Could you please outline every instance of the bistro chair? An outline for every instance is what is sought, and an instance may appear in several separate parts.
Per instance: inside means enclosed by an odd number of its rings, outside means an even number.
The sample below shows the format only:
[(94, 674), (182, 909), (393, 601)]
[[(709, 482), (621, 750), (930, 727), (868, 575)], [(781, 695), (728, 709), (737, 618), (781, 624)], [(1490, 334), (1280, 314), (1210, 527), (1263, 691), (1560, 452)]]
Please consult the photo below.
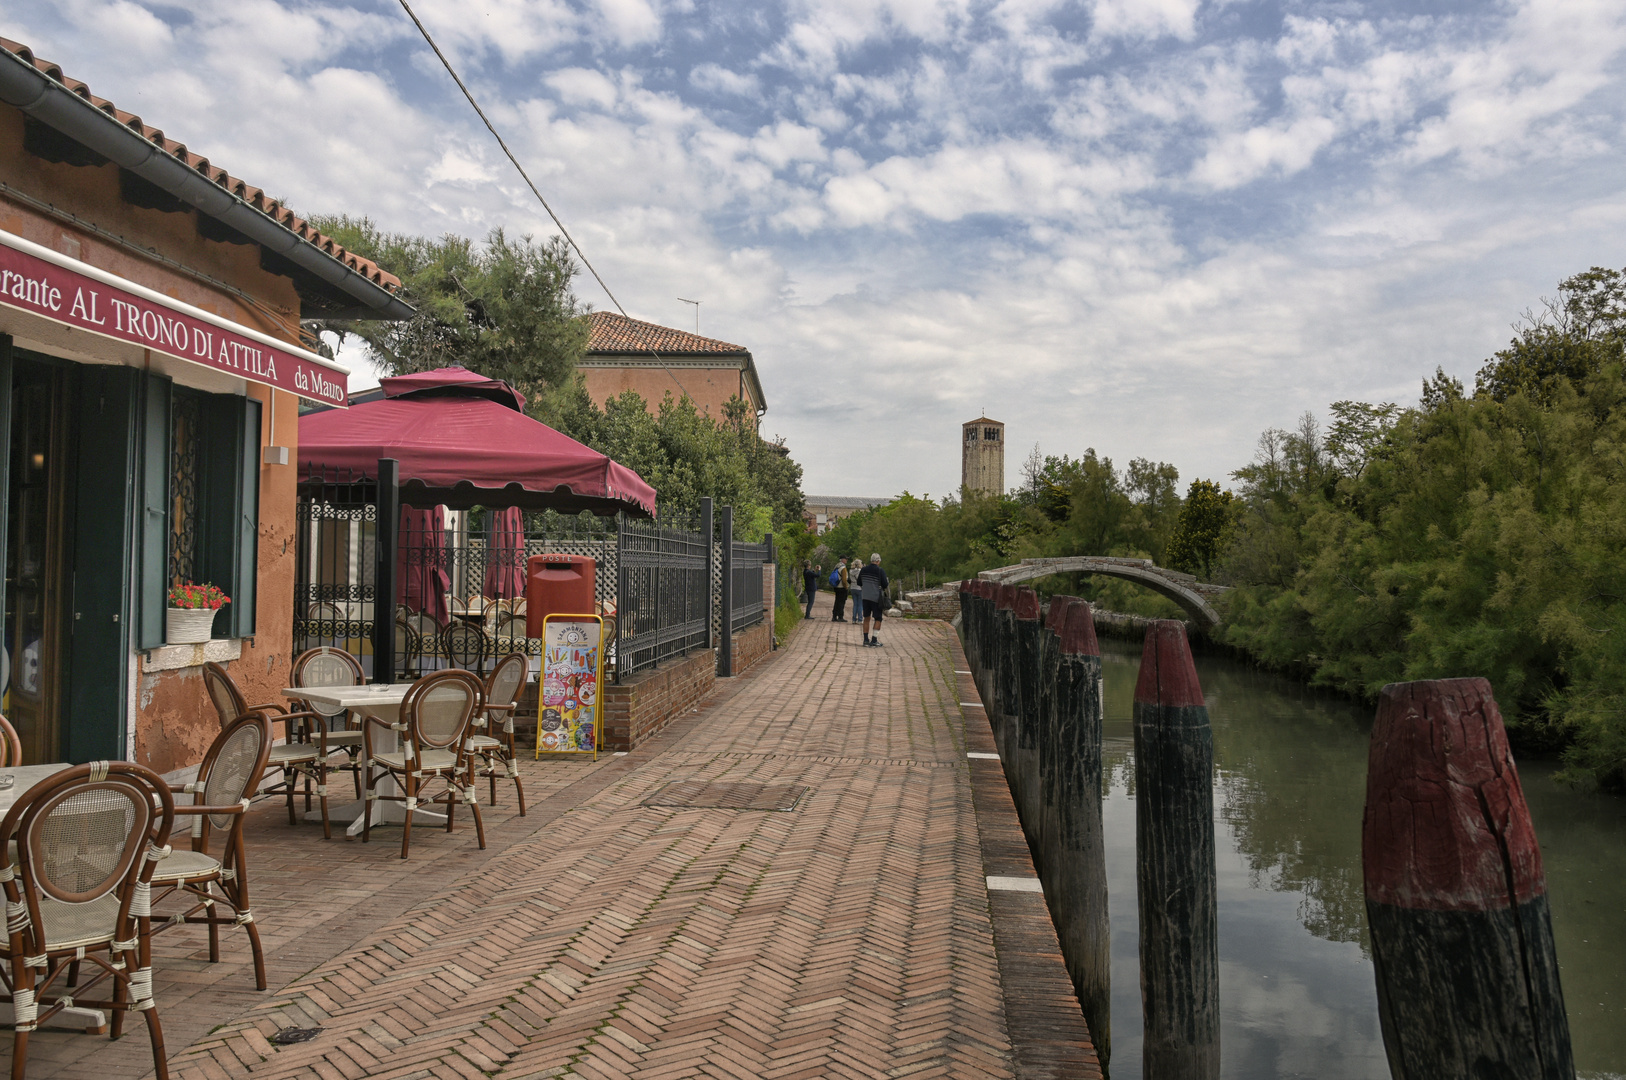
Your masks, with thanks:
[(12, 768), (22, 765), (22, 748), (20, 738), (14, 726), (0, 713), (0, 768)]
[[(337, 648), (324, 646), (308, 650), (294, 659), (291, 671), (291, 685), (295, 688), (339, 688), (361, 686), (367, 680), (359, 661), (352, 654)], [(349, 718), (349, 709), (296, 698), (293, 703), (297, 709), (314, 713), (321, 717), (320, 723), (327, 729), (328, 746), (344, 750), (349, 760), (345, 768), (352, 773), (356, 799), (362, 798), (359, 759), (362, 738), (359, 726)], [(334, 723), (336, 719), (344, 725), (335, 730)]]
[(344, 621), (338, 608), (334, 603), (327, 601), (320, 601), (309, 606), (306, 635), (307, 640), (313, 639), (322, 644), (333, 645), (342, 637), (342, 626)]
[[(370, 842), (371, 804), (376, 801), (402, 801), (405, 809), (401, 857), (408, 858), (413, 813), (420, 804), (446, 805), (446, 831), (453, 831), (455, 805), (466, 801), (472, 809), (480, 848), (485, 849), (483, 827), (466, 740), (472, 717), (484, 708), (484, 686), (476, 676), (466, 670), (450, 669), (423, 677), (413, 684), (404, 697), (397, 722), (386, 722), (372, 715), (363, 718), (367, 810), (364, 814), (363, 842)], [(393, 779), (403, 794), (385, 795), (376, 791), (379, 780)], [(395, 742), (390, 733), (399, 734), (399, 749), (385, 747)]]
[(515, 784), (520, 816), (527, 812), (517, 764), (514, 735), (514, 714), (520, 694), (526, 684), (529, 667), (526, 655), (512, 652), (498, 661), (485, 683), (485, 709), (471, 723), (471, 731), (465, 743), (466, 750), (479, 759), (474, 775), (488, 778), (492, 805), (496, 800), (496, 782), (500, 773)]
[(405, 617), (398, 617), (394, 625), (395, 639), (395, 657), (396, 675), (408, 678), (417, 678), (421, 661), (421, 639)]
[[(14, 1031), (12, 1079), (23, 1080), (30, 1034), (63, 1009), (73, 1006), (112, 1011), (111, 1037), (120, 1037), (126, 1012), (141, 1012), (148, 1026), (157, 1080), (168, 1080), (166, 1054), (153, 992), (149, 933), (151, 878), (158, 861), (166, 857), (175, 807), (168, 786), (153, 771), (134, 763), (98, 761), (56, 772), (21, 795), (0, 824), (0, 842), (15, 844), (15, 861), (0, 871), (7, 907), (7, 939), (0, 952), (3, 998), (11, 1003)], [(100, 998), (91, 996), (106, 982), (112, 992)], [(92, 970), (86, 982), (82, 966)]]
[(264, 714), (274, 723), (285, 723), (285, 742), (271, 746), (269, 767), (282, 770), (282, 782), (264, 790), (266, 794), (285, 793), (290, 826), (298, 823), (294, 800), (299, 778), (304, 777), (305, 810), (309, 812), (313, 784), (319, 801), (325, 838), (331, 838), (331, 824), (328, 816), (326, 774), (328, 756), (340, 747), (329, 748), (326, 725), (320, 714), (306, 710), (290, 711), (277, 704), (249, 705), (229, 673), (215, 661), (204, 664), (205, 683), (223, 730), (239, 717), (251, 712)]
[(442, 652), (454, 667), (477, 673), (481, 672), (489, 652), (488, 640), (483, 628), (478, 624), (455, 621), (446, 627), (441, 636)]
[[(190, 906), (155, 924), (154, 934), (180, 923), (208, 925), (210, 963), (219, 963), (219, 926), (241, 925), (247, 932), (254, 962), (256, 988), (263, 991), (267, 986), (262, 946), (249, 904), (246, 854), (242, 832), (250, 795), (257, 787), (269, 760), (273, 734), (270, 719), (262, 713), (249, 713), (232, 722), (213, 742), (193, 783), (171, 788), (173, 793), (193, 795), (191, 805), (176, 805), (175, 814), (191, 818), (190, 850), (172, 852), (152, 873), (153, 905), (179, 894)], [(218, 858), (209, 853), (210, 829), (222, 833), (225, 838)]]
[(406, 622), (416, 636), (418, 643), (416, 654), (419, 664), (414, 674), (425, 674), (442, 666), (439, 661), (440, 653), (438, 645), (441, 628), (433, 616), (422, 612), (412, 612), (406, 618)]

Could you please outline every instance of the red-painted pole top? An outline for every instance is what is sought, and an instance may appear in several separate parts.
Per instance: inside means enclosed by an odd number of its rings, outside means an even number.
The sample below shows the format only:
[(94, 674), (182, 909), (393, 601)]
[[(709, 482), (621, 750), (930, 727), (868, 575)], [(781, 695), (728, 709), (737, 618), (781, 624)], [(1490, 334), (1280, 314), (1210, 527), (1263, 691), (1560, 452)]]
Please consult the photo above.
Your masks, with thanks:
[(961, 579), (959, 586), (959, 592), (964, 593), (968, 593), (972, 591), (973, 583), (970, 579)]
[(1176, 620), (1158, 620), (1151, 623), (1146, 634), (1141, 665), (1134, 700), (1138, 704), (1178, 707), (1205, 705), (1183, 624)]
[(1061, 648), (1064, 654), (1086, 656), (1100, 656), (1100, 650), (1093, 622), (1093, 612), (1090, 604), (1080, 599), (1068, 598), (1069, 602), (1059, 634), (1061, 638)]
[(974, 596), (983, 599), (987, 599), (990, 595), (987, 587), (988, 583), (981, 578), (971, 580), (971, 590)]
[(1045, 622), (1046, 629), (1059, 634), (1064, 626), (1067, 609), (1077, 598), (1060, 594), (1052, 596)]
[(1013, 585), (1000, 584), (996, 586), (995, 600), (997, 610), (1014, 610), (1016, 601), (1017, 587)]
[(1455, 911), (1499, 910), (1545, 893), (1541, 855), (1491, 685), (1481, 677), (1391, 684), (1382, 689), (1371, 740), (1363, 830), (1363, 869), (1368, 899), (1408, 909)]
[(1038, 621), (1041, 615), (1041, 606), (1039, 597), (1035, 590), (1026, 587), (1018, 589), (1014, 606), (1015, 615), (1019, 620), (1030, 621)]

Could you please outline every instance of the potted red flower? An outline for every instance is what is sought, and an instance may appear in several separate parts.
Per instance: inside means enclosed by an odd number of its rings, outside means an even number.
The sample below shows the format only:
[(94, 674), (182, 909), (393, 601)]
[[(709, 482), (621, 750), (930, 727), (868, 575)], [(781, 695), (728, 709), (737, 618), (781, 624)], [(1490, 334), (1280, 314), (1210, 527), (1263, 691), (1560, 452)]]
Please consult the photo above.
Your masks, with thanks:
[(168, 593), (168, 606), (166, 622), (166, 641), (171, 644), (201, 643), (210, 640), (216, 611), (231, 600), (222, 590), (211, 584), (188, 582), (171, 586)]

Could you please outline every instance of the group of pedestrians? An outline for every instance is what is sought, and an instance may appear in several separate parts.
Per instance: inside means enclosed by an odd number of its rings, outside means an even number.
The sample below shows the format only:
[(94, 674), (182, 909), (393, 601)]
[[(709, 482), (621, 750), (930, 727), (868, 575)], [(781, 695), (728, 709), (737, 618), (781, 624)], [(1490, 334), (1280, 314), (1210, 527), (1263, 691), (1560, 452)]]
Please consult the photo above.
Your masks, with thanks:
[[(889, 580), (881, 564), (881, 555), (875, 552), (867, 565), (860, 567), (858, 559), (854, 559), (850, 568), (846, 559), (840, 559), (828, 577), (828, 584), (834, 592), (833, 621), (847, 623), (846, 608), (848, 598), (852, 599), (852, 622), (862, 622), (863, 644), (867, 647), (881, 647), (878, 635), (885, 609), (891, 605), (888, 594)], [(804, 564), (805, 618), (811, 618), (814, 598), (821, 582), (822, 568), (807, 560)]]

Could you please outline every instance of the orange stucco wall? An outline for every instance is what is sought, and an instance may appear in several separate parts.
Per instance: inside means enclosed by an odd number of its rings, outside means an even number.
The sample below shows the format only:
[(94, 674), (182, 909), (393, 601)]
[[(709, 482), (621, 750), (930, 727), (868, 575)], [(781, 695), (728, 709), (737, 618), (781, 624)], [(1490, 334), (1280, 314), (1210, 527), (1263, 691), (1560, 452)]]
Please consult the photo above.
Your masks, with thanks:
[[(22, 113), (0, 104), (0, 183), (40, 200), (249, 294), (269, 311), (41, 211), (0, 187), (0, 228), (180, 300), (297, 345), (299, 300), (290, 280), (261, 270), (258, 246), (214, 242), (198, 235), (196, 212), (166, 212), (135, 207), (122, 199), (116, 165), (89, 167), (50, 163), (24, 151)], [(243, 642), (241, 659), (227, 665), (251, 703), (281, 701), (278, 691), (287, 684), (291, 658), (295, 517), (295, 466), (261, 466), (256, 636)], [(200, 667), (138, 673), (133, 728), (136, 760), (163, 773), (197, 763), (219, 728), (203, 689)], [(297, 461), (297, 397), (250, 382), (248, 393), (262, 402), (262, 443), (290, 447), (290, 462)]]
[(742, 390), (740, 369), (733, 367), (707, 368), (674, 367), (670, 374), (662, 368), (636, 367), (600, 367), (583, 364), (578, 369), (584, 377), (590, 398), (599, 406), (627, 390), (636, 391), (645, 401), (651, 412), (657, 411), (667, 392), (677, 399), (686, 392), (701, 413), (717, 420), (725, 416), (723, 406), (734, 396), (749, 396), (749, 385)]

